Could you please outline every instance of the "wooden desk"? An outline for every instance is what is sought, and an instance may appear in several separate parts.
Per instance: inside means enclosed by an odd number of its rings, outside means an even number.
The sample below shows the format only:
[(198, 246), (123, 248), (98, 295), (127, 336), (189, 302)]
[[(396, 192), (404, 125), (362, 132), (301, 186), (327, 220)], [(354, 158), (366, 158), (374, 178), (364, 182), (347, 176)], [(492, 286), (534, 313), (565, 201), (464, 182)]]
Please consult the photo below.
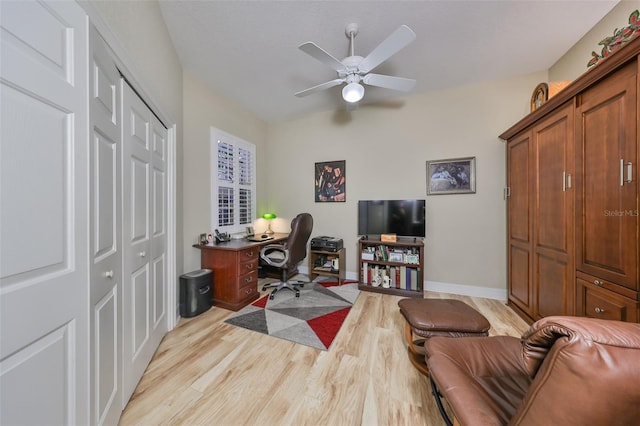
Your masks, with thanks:
[(212, 297), (213, 305), (236, 311), (247, 305), (259, 297), (259, 292), (257, 286), (258, 276), (259, 253), (263, 245), (282, 242), (287, 239), (289, 234), (276, 232), (271, 240), (256, 242), (240, 239), (223, 243), (202, 245), (197, 244), (192, 246), (201, 250), (201, 268), (213, 270)]

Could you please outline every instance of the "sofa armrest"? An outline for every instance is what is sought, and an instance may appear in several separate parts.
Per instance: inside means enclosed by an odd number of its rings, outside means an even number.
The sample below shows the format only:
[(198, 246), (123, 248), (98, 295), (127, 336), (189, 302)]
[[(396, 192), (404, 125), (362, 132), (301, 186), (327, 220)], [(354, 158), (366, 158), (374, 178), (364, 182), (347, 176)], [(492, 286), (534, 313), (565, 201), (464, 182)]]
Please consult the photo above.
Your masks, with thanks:
[(627, 425), (636, 424), (640, 418), (640, 324), (576, 317), (547, 317), (533, 324), (522, 338), (522, 348), (523, 360), (528, 372), (535, 371), (535, 377), (527, 394), (510, 424), (537, 424), (541, 425), (556, 424), (616, 424)]

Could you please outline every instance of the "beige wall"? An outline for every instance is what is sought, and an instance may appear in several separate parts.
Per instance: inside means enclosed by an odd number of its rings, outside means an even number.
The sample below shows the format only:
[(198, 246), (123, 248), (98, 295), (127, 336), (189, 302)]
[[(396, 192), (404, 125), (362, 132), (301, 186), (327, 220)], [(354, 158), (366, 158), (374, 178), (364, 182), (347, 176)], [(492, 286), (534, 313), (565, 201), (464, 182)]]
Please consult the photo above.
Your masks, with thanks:
[(212, 91), (185, 71), (183, 78), (184, 100), (184, 180), (182, 188), (183, 193), (184, 241), (185, 272), (200, 268), (200, 251), (192, 246), (196, 242), (200, 233), (211, 232), (211, 225), (210, 144), (210, 131), (213, 126), (256, 145), (257, 171), (258, 213), (264, 209), (267, 191), (265, 175), (270, 171), (267, 163), (266, 146), (267, 124), (235, 103)]
[(591, 52), (600, 53), (602, 48), (598, 43), (605, 38), (613, 35), (616, 28), (622, 28), (628, 26), (629, 15), (635, 10), (640, 8), (640, 0), (623, 0), (617, 5), (595, 26), (580, 40), (573, 46), (571, 50), (552, 66), (549, 71), (549, 81), (573, 80), (588, 70), (587, 64), (591, 58)]
[[(355, 279), (357, 268), (357, 201), (361, 199), (389, 199), (422, 198), (427, 200), (426, 278), (432, 285), (449, 284), (500, 289), (506, 289), (505, 210), (503, 191), (505, 183), (505, 146), (497, 136), (526, 114), (532, 88), (546, 77), (546, 73), (535, 73), (507, 80), (488, 82), (438, 92), (409, 96), (397, 108), (365, 107), (350, 113), (323, 113), (288, 122), (270, 125), (268, 159), (270, 165), (267, 189), (271, 207), (281, 218), (275, 225), (285, 231), (288, 227), (288, 221), (299, 212), (306, 211), (314, 216), (314, 235), (329, 235), (343, 238), (347, 251), (347, 269)], [(426, 160), (476, 156), (477, 165), (477, 194), (426, 196)], [(314, 203), (314, 162), (346, 159), (347, 199), (346, 203)], [(502, 297), (506, 297), (505, 291), (498, 291)]]

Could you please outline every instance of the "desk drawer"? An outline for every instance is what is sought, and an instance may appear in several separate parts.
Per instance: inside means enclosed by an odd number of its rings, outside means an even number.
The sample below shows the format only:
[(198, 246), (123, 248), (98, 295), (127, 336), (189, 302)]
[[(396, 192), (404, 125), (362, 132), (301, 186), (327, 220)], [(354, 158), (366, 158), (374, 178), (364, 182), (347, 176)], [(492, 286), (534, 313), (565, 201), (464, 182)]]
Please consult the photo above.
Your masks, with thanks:
[(237, 282), (238, 299), (243, 299), (253, 297), (257, 294), (258, 290), (258, 275), (257, 268), (251, 272), (240, 276)]
[(237, 272), (238, 276), (240, 276), (254, 272), (254, 271), (257, 272), (259, 263), (258, 258), (256, 258), (251, 260), (240, 263), (238, 263), (238, 267)]
[(261, 251), (257, 248), (253, 247), (251, 248), (245, 249), (238, 252), (238, 263), (248, 262), (256, 260), (257, 261), (259, 257), (259, 252)]

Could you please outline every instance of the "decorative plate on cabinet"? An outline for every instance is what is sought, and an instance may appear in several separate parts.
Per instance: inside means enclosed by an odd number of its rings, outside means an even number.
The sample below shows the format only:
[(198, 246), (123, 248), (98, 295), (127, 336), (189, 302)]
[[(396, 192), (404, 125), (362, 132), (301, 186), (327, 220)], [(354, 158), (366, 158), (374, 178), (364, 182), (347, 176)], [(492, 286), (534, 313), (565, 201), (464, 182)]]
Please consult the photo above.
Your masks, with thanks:
[(548, 101), (549, 97), (549, 88), (548, 84), (543, 82), (537, 85), (532, 94), (531, 99), (531, 111), (534, 111)]

